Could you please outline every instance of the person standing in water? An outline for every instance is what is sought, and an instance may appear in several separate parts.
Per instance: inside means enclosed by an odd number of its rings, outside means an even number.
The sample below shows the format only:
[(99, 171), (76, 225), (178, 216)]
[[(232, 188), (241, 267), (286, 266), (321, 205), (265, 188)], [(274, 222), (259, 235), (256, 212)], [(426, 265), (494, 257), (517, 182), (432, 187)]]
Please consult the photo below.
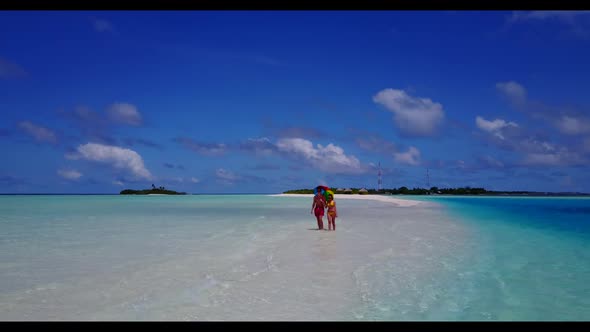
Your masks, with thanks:
[(336, 204), (334, 198), (332, 194), (328, 194), (327, 209), (328, 209), (327, 214), (328, 223), (329, 225), (328, 230), (336, 230), (335, 227), (335, 220), (338, 215), (337, 213)]
[(315, 196), (314, 196), (311, 213), (315, 215), (317, 220), (318, 228), (319, 230), (323, 230), (323, 222), (324, 210), (326, 206), (326, 203), (325, 198), (321, 193), (319, 190)]

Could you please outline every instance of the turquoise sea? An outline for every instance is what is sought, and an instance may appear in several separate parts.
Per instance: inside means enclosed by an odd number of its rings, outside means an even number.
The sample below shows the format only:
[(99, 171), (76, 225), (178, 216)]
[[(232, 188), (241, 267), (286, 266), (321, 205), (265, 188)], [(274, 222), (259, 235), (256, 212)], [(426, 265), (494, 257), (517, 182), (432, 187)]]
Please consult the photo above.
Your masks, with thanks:
[(319, 231), (310, 212), (312, 198), (244, 195), (131, 196), (103, 195), (0, 195), (0, 320), (286, 320), (290, 321), (381, 320), (493, 321), (498, 320), (589, 320), (590, 311), (590, 198), (394, 196), (423, 202), (416, 207), (402, 207), (377, 201), (337, 199), (339, 215), (336, 232)]

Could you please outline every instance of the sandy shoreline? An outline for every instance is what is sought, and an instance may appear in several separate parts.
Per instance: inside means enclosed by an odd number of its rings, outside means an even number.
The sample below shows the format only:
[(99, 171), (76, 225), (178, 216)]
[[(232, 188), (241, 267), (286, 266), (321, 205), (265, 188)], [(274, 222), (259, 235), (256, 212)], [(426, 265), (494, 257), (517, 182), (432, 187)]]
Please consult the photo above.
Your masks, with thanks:
[[(394, 198), (390, 196), (368, 195), (337, 195), (336, 200), (343, 199), (369, 200), (371, 200), (383, 202), (393, 204), (400, 207), (412, 207), (423, 203), (420, 201), (402, 199)], [(291, 197), (307, 197), (311, 198), (315, 195), (311, 194), (277, 194), (273, 195), (268, 196)]]

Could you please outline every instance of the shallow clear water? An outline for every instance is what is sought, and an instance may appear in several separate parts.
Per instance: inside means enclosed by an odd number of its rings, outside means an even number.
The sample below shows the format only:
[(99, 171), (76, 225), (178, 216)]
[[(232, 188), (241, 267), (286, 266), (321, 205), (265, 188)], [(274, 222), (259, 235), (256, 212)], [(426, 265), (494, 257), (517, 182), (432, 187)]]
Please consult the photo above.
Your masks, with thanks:
[(450, 319), (467, 320), (588, 320), (590, 316), (590, 222), (590, 199), (583, 197), (455, 197), (451, 196), (421, 197), (416, 196), (408, 198), (443, 204), (453, 216), (461, 219), (474, 231), (469, 241), (476, 258), (471, 266), (462, 265), (461, 278), (455, 281), (455, 293), (448, 294), (450, 298), (463, 299), (464, 307), (460, 313)]
[(587, 320), (590, 316), (590, 251), (588, 210), (590, 199), (560, 198), (417, 198), (428, 202), (416, 207), (401, 207), (381, 202), (340, 199), (336, 232), (319, 231), (310, 210), (311, 198), (252, 195), (199, 196), (0, 196), (0, 320)]

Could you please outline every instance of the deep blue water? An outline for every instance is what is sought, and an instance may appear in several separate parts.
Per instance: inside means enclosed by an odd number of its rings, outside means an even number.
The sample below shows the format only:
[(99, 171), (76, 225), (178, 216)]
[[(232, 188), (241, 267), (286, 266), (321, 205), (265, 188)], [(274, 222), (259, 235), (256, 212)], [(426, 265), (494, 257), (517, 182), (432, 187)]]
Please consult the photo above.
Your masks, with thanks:
[(407, 196), (408, 198), (442, 203), (450, 208), (452, 212), (483, 224), (491, 221), (517, 225), (550, 231), (566, 233), (570, 236), (579, 236), (586, 237), (590, 236), (590, 198), (586, 197), (498, 197), (462, 196)]

